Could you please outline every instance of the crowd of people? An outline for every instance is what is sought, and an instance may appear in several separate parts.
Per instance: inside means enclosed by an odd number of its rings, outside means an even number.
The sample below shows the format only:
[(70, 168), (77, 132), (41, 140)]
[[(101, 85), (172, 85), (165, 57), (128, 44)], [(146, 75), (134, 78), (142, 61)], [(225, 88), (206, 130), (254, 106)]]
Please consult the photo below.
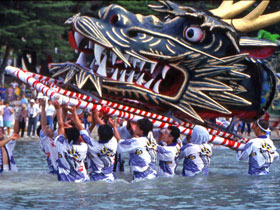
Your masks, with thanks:
[[(1, 100), (0, 113), (2, 117), (2, 131), (0, 135), (0, 171), (17, 171), (12, 152), (18, 139), (25, 136), (25, 126), (27, 122), (27, 138), (35, 137), (36, 132), (40, 139), (40, 145), (46, 156), (49, 172), (57, 176), (59, 181), (83, 182), (101, 180), (111, 182), (116, 179), (116, 171), (124, 171), (125, 167), (123, 154), (128, 152), (130, 169), (134, 181), (159, 177), (171, 177), (179, 173), (176, 171), (179, 160), (183, 158), (183, 166), (180, 175), (185, 176), (208, 175), (212, 153), (212, 147), (209, 143), (210, 136), (206, 128), (199, 125), (194, 127), (191, 135), (181, 138), (180, 131), (175, 125), (162, 129), (154, 129), (151, 120), (144, 118), (136, 122), (130, 121), (119, 121), (97, 111), (81, 110), (76, 107), (61, 105), (58, 101), (49, 99), (39, 94), (36, 98), (26, 99), (25, 94), (22, 94), (18, 104), (13, 101), (13, 109), (10, 105), (11, 101)], [(267, 120), (258, 120), (251, 126), (257, 138), (250, 140), (242, 151), (236, 152), (239, 160), (249, 159), (249, 167), (248, 174), (253, 175), (263, 175), (269, 173), (269, 168), (273, 161), (277, 160), (279, 156), (273, 143), (269, 136), (269, 125)], [(95, 127), (98, 135), (97, 139), (92, 138), (92, 133)], [(11, 135), (11, 127), (14, 123), (14, 133)], [(223, 125), (228, 124), (224, 120)]]

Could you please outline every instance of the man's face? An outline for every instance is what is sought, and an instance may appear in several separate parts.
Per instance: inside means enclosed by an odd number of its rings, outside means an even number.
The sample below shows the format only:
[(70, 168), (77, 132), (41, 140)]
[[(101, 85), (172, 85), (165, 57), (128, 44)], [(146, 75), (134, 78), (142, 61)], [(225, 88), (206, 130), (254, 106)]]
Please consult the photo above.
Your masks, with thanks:
[(166, 129), (161, 129), (159, 136), (159, 140), (164, 142), (168, 144), (171, 144), (174, 138), (171, 136), (170, 132), (171, 132), (170, 130), (165, 128)]
[(46, 127), (46, 135), (51, 138), (53, 138), (54, 134), (54, 132), (48, 124)]
[(143, 131), (141, 130), (137, 124), (136, 124), (135, 128), (134, 135), (140, 137), (143, 135)]

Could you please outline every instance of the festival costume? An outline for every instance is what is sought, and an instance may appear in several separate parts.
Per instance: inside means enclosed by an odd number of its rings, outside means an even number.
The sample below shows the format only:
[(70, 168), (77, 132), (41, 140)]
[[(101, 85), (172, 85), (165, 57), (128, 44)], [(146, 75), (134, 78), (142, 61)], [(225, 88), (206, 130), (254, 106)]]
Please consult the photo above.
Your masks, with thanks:
[(187, 144), (182, 147), (180, 152), (179, 159), (185, 158), (184, 159), (182, 176), (194, 176), (202, 172), (203, 175), (208, 175), (211, 156), (212, 156), (212, 150), (211, 146), (207, 143), (209, 139), (209, 134), (205, 128), (201, 126), (196, 125), (193, 130), (190, 141), (191, 143)]
[(103, 144), (93, 140), (89, 135), (87, 131), (85, 130), (81, 130), (80, 133), (83, 139), (88, 145), (87, 163), (88, 163), (87, 167), (89, 176), (91, 181), (96, 181), (101, 180), (108, 181), (110, 182), (115, 180), (115, 176), (113, 173), (113, 169), (117, 147), (117, 141), (115, 137), (114, 137), (108, 141), (109, 142)]
[(123, 153), (128, 152), (130, 156), (130, 160), (129, 162), (131, 169), (133, 173), (133, 178), (134, 180), (145, 179), (152, 179), (158, 176), (157, 175), (157, 174), (155, 166), (156, 162), (156, 148), (155, 150), (156, 144), (155, 140), (152, 136), (146, 137), (142, 137), (127, 139), (119, 140), (117, 152), (119, 153)]
[[(9, 172), (10, 171), (17, 172), (18, 170), (16, 166), (16, 164), (14, 160), (13, 154), (12, 153), (16, 144), (16, 141), (14, 140), (10, 141), (4, 146), (4, 147), (7, 153), (8, 157)], [(0, 173), (4, 172), (3, 171), (3, 167), (2, 152), (1, 147), (0, 150)]]
[(54, 143), (58, 152), (58, 158), (57, 162), (58, 172), (58, 180), (61, 181), (82, 182), (88, 181), (89, 179), (84, 163), (85, 158), (87, 153), (88, 147), (86, 143), (82, 143), (78, 145), (73, 145), (69, 144), (67, 139), (63, 135), (59, 135), (55, 138)]
[(252, 139), (246, 144), (244, 149), (242, 150), (244, 151), (239, 151), (238, 154), (237, 159), (239, 160), (243, 160), (249, 158), (249, 168), (248, 173), (251, 175), (264, 175), (269, 174), (269, 168), (271, 164), (273, 161), (278, 159), (279, 158), (279, 154), (277, 153), (276, 148), (273, 143), (271, 139), (270, 139), (266, 136), (259, 136), (258, 138)]
[(162, 146), (158, 145), (157, 148), (157, 157), (159, 161), (158, 176), (165, 177), (170, 177), (175, 175), (176, 165), (177, 167), (177, 161), (180, 151), (180, 147), (177, 143), (173, 143), (167, 146)]
[(54, 144), (54, 140), (46, 135), (43, 131), (42, 129), (40, 132), (40, 146), (44, 153), (46, 154), (47, 160), (48, 165), (50, 173), (55, 174), (57, 174), (57, 167), (58, 153), (56, 148)]

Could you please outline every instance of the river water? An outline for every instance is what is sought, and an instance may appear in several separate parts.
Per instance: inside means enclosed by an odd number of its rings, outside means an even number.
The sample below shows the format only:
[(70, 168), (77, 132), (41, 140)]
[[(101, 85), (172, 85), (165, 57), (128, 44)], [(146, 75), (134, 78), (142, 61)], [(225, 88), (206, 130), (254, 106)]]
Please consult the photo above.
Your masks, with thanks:
[[(127, 166), (125, 172), (116, 174), (118, 179), (115, 183), (98, 182), (76, 183), (58, 182), (56, 176), (48, 174), (48, 170), (44, 155), (40, 150), (38, 141), (21, 141), (19, 140), (14, 151), (15, 160), (19, 171), (18, 173), (4, 173), (0, 174), (0, 210), (11, 209), (125, 209), (197, 209), (219, 209), (223, 210), (236, 209), (280, 209), (280, 168), (278, 160), (270, 168), (270, 175), (266, 176), (251, 176), (247, 175), (248, 161), (238, 162), (235, 157), (236, 153), (233, 151), (224, 147), (213, 149), (213, 154), (209, 176), (185, 177), (179, 175), (172, 178), (161, 178), (133, 183), (131, 183), (131, 175)], [(178, 174), (182, 172), (182, 160), (177, 169)], [(279, 149), (279, 143), (275, 144)]]

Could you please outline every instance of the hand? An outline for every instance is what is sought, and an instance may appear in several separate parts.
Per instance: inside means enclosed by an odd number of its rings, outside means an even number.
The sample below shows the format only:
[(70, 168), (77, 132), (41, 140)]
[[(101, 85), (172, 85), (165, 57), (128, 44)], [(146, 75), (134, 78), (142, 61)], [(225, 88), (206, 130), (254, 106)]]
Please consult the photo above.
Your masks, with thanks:
[(113, 128), (117, 127), (117, 121), (111, 118), (109, 118), (107, 124)]
[(16, 133), (13, 133), (11, 137), (9, 137), (13, 140), (16, 140), (20, 138), (20, 135)]
[(60, 109), (61, 107), (58, 101), (56, 99), (55, 101), (54, 99), (53, 104), (56, 109)]
[(46, 100), (44, 98), (40, 98), (42, 99), (39, 99), (39, 104), (43, 107), (47, 106), (46, 105)]

